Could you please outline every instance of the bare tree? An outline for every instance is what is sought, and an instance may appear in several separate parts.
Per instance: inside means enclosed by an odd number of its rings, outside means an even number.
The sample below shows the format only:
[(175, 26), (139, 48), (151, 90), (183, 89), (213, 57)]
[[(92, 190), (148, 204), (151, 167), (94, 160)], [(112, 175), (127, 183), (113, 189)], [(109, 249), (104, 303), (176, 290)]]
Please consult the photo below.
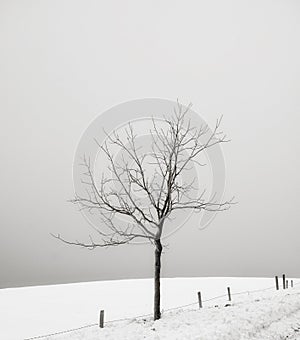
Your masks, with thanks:
[[(173, 115), (163, 120), (164, 127), (158, 125), (154, 118), (150, 129), (152, 144), (151, 152), (144, 153), (142, 147), (138, 147), (137, 136), (131, 124), (127, 125), (125, 138), (121, 138), (117, 131), (107, 136), (106, 141), (101, 146), (98, 142), (99, 149), (107, 156), (109, 177), (106, 173), (98, 174), (94, 173), (89, 160), (85, 156), (83, 164), (86, 170), (84, 183), (87, 189), (85, 196), (76, 194), (72, 202), (79, 205), (80, 209), (86, 209), (91, 212), (95, 211), (99, 214), (102, 224), (95, 228), (100, 237), (100, 242), (96, 242), (90, 237), (90, 243), (68, 241), (58, 235), (54, 236), (66, 243), (93, 249), (97, 247), (106, 247), (127, 244), (137, 239), (143, 239), (152, 243), (155, 248), (155, 263), (154, 320), (161, 318), (160, 303), (160, 284), (161, 256), (163, 248), (162, 239), (165, 221), (176, 211), (185, 209), (216, 211), (221, 211), (229, 208), (232, 201), (217, 202), (215, 199), (205, 200), (205, 191), (199, 193), (199, 188), (194, 186), (195, 178), (190, 178), (189, 182), (184, 182), (180, 179), (184, 171), (188, 171), (193, 166), (202, 166), (197, 160), (199, 154), (216, 145), (228, 141), (223, 133), (219, 131), (221, 119), (217, 120), (215, 127), (211, 130), (205, 125), (198, 127), (193, 126), (187, 116), (190, 106), (185, 108), (179, 103)], [(122, 154), (119, 160), (115, 160), (113, 149)]]

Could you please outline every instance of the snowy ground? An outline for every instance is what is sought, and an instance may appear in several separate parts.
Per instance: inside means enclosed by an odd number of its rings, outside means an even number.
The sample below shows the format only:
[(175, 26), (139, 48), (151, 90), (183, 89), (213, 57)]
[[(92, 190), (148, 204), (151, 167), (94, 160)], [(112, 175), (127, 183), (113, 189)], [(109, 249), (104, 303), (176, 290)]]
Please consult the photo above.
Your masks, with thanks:
[[(300, 339), (300, 285), (295, 285), (294, 289), (275, 291), (273, 279), (237, 278), (178, 278), (174, 279), (162, 279), (162, 307), (165, 311), (161, 320), (154, 322), (148, 317), (134, 319), (137, 315), (152, 313), (153, 287), (153, 279), (110, 281), (10, 289), (0, 290), (0, 340), (18, 340), (97, 323), (100, 309), (104, 309), (106, 323), (104, 329), (99, 329), (97, 325), (73, 332), (42, 338), (54, 340), (138, 339), (203, 339), (207, 340), (220, 339), (254, 339), (258, 340), (275, 339)], [(228, 285), (233, 293), (231, 306), (224, 307), (228, 302), (226, 296), (204, 302), (204, 309), (198, 310), (197, 301), (197, 291), (201, 290), (204, 301), (225, 294)], [(117, 322), (106, 322), (111, 320), (130, 317), (129, 320)], [(186, 307), (168, 311), (167, 309), (188, 304), (193, 304)], [(248, 293), (244, 292), (268, 288), (273, 287), (264, 291)]]

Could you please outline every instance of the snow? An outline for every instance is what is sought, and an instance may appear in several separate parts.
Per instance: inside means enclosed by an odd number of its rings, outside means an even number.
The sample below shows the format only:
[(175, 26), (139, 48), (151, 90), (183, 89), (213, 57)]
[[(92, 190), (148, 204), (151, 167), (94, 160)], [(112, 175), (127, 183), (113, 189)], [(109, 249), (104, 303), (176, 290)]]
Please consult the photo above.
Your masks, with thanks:
[[(135, 318), (140, 315), (152, 313), (153, 287), (153, 279), (108, 281), (60, 285), (5, 289), (0, 290), (0, 339), (15, 340), (53, 333), (92, 324), (96, 325), (68, 333), (42, 338), (50, 340), (142, 339), (228, 339), (285, 339), (287, 335), (292, 339), (300, 339), (300, 285), (284, 290), (276, 291), (274, 279), (263, 278), (175, 278), (173, 279), (162, 279), (162, 319), (154, 322), (151, 317)], [(105, 310), (105, 326), (102, 330), (97, 326), (100, 308)], [(197, 302), (197, 293), (200, 289), (202, 294), (203, 308), (199, 310)], [(230, 306), (225, 306), (228, 302), (226, 286), (231, 286), (232, 300)], [(172, 310), (167, 309), (188, 304), (192, 305)], [(124, 321), (108, 322), (119, 318), (130, 318)], [(254, 292), (246, 292), (264, 289), (270, 289)], [(217, 296), (222, 297), (207, 301)]]

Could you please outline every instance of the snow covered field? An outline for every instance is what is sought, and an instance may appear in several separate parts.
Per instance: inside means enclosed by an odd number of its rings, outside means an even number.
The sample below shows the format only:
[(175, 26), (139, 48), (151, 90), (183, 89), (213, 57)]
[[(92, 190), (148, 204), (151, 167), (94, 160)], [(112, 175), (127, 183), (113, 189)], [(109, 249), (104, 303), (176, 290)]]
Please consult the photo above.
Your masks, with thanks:
[[(203, 339), (207, 340), (220, 339), (286, 339), (300, 339), (300, 284), (291, 289), (275, 291), (274, 279), (238, 278), (175, 278), (162, 280), (162, 303), (163, 315), (161, 320), (155, 322), (149, 317), (134, 319), (135, 316), (152, 313), (153, 287), (153, 279), (109, 281), (9, 289), (0, 289), (0, 340), (19, 340), (87, 325), (97, 323), (100, 309), (105, 309), (105, 321), (128, 317), (133, 319), (118, 322), (106, 323), (104, 329), (94, 326), (73, 332), (42, 339), (61, 340), (136, 339)], [(203, 301), (222, 295), (226, 295), (226, 286), (231, 286), (232, 302), (230, 306), (225, 307), (228, 301), (226, 296), (204, 302), (200, 311), (197, 304), (197, 291), (201, 290)], [(188, 304), (193, 304), (186, 307), (168, 311), (167, 309)], [(247, 293), (247, 292), (271, 287), (263, 291)]]

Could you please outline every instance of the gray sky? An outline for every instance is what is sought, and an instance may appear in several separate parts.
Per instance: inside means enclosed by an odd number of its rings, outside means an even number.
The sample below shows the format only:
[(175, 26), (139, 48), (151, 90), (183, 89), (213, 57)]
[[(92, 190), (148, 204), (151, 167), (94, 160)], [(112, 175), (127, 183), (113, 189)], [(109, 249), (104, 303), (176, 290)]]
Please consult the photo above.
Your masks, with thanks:
[(162, 276), (272, 276), (283, 272), (291, 276), (300, 276), (299, 244), (300, 230), (299, 194), (300, 152), (299, 116), (300, 106), (300, 1), (253, 0), (211, 1), (66, 1), (21, 1), (2, 0), (0, 4), (0, 136), (1, 168), (0, 287), (107, 279), (151, 277), (153, 269), (153, 249), (149, 246), (128, 246), (90, 251), (64, 245), (51, 238), (49, 232), (60, 233), (70, 238), (84, 238), (89, 234), (88, 223), (67, 200), (73, 196), (72, 161), (80, 137), (91, 121), (108, 108), (131, 99), (154, 97), (193, 102), (193, 109), (212, 125), (220, 114), (224, 114), (223, 129), (233, 141), (223, 148), (226, 165), (227, 196), (235, 195), (240, 203), (229, 211), (218, 215), (210, 227), (201, 232), (196, 228), (197, 218), (193, 218), (171, 238), (163, 259)]

